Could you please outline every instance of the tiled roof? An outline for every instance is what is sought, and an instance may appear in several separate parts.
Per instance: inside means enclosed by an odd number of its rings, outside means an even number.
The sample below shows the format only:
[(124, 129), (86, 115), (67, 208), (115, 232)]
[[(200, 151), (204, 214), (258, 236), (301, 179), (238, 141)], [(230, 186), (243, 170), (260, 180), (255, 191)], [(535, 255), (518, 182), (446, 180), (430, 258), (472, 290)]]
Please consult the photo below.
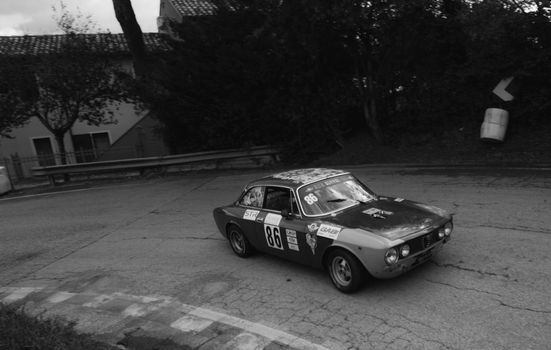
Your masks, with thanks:
[[(169, 0), (175, 9), (184, 17), (189, 16), (200, 16), (211, 15), (217, 7), (213, 1), (214, 0)], [(224, 0), (225, 4), (231, 9), (233, 9), (233, 7), (230, 0)]]
[[(0, 36), (0, 55), (19, 56), (36, 56), (55, 53), (59, 50), (61, 46), (70, 36), (63, 34), (58, 35), (36, 35), (14, 36)], [(129, 54), (128, 46), (123, 34), (77, 34), (85, 38), (91, 45), (102, 43), (106, 44), (107, 52), (111, 54)], [(164, 52), (170, 50), (170, 46), (166, 38), (163, 34), (155, 33), (144, 33), (144, 40), (146, 47), (149, 52)]]

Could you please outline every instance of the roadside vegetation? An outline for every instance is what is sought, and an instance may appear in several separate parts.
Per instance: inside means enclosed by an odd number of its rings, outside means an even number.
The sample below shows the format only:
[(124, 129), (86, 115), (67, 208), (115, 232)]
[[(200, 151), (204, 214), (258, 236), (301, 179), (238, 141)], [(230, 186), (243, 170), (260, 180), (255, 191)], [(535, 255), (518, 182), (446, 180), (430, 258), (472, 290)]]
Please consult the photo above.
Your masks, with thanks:
[[(226, 7), (224, 1), (215, 1), (219, 6), (213, 15), (190, 18), (172, 29), (182, 41), (174, 41), (174, 51), (163, 65), (155, 64), (162, 72), (157, 82), (163, 89), (151, 89), (148, 83), (142, 97), (157, 114), (164, 125), (164, 134), (174, 152), (180, 152), (264, 144), (278, 144), (286, 149), (287, 160), (298, 163), (336, 152), (376, 153), (364, 159), (400, 160), (405, 153), (412, 162), (425, 157), (424, 152), (432, 152), (431, 159), (487, 159), (502, 160), (539, 158), (546, 148), (551, 130), (550, 113), (551, 69), (548, 63), (551, 55), (551, 8), (539, 1), (519, 0), (470, 1), (465, 0), (361, 1), (322, 2), (315, 0), (277, 1), (253, 1), (239, 0)], [(480, 145), (479, 134), (485, 108), (505, 108), (511, 115), (504, 145)], [(516, 99), (506, 103), (491, 92), (499, 81), (513, 75), (513, 83), (509, 88)], [(364, 139), (361, 149), (347, 147), (358, 142), (354, 139)]]
[(118, 349), (113, 346), (93, 340), (89, 335), (77, 333), (74, 329), (73, 324), (64, 322), (58, 319), (46, 319), (39, 316), (38, 317), (26, 315), (23, 309), (12, 306), (7, 306), (0, 304), (0, 350), (99, 350), (113, 350)]
[[(547, 161), (551, 128), (551, 64), (551, 8), (548, 1), (520, 0), (377, 0), (373, 1), (263, 0), (212, 1), (217, 6), (210, 15), (187, 17), (183, 23), (171, 26), (173, 50), (162, 58), (147, 54), (130, 0), (111, 0), (133, 56), (138, 85), (129, 94), (109, 90), (104, 100), (137, 99), (161, 121), (161, 131), (172, 153), (180, 153), (268, 144), (281, 146), (285, 150), (283, 159), (292, 163), (301, 163), (332, 154), (351, 154), (355, 162), (386, 161), (424, 161), (427, 152), (432, 152), (430, 160), (442, 160)], [(36, 105), (51, 110), (52, 101), (41, 101), (18, 77), (29, 79), (25, 74), (8, 74), (15, 70), (0, 58), (3, 64), (0, 73), (7, 78), (0, 82), (0, 135), (25, 122), (18, 113), (21, 107)], [(486, 108), (504, 108), (511, 115), (504, 145), (480, 145), (479, 132)], [(68, 121), (58, 130), (51, 129), (59, 140), (75, 118), (86, 120), (95, 125), (112, 121), (108, 117), (76, 113), (62, 117)], [(516, 98), (506, 103), (491, 92), (499, 81), (514, 76), (509, 92)], [(76, 36), (74, 17), (69, 14), (58, 19), (67, 34)], [(93, 111), (102, 111), (103, 101), (92, 96)], [(57, 80), (43, 85), (55, 92), (60, 85)], [(80, 81), (82, 74), (63, 73)], [(81, 55), (73, 60), (86, 60), (89, 55)], [(76, 67), (94, 66), (82, 61)], [(67, 68), (72, 65), (63, 64), (51, 68)], [(70, 85), (68, 91), (81, 91)], [(74, 101), (64, 97), (55, 101)], [(59, 106), (59, 110), (76, 110)]]

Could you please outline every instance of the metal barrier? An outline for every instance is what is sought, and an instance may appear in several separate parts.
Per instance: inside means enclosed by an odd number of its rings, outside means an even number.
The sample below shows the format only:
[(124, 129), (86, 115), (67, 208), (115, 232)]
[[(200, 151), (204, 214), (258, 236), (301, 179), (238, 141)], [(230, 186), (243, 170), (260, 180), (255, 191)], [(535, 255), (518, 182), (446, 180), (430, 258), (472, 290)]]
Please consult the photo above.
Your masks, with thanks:
[(235, 159), (248, 159), (258, 163), (259, 166), (265, 165), (279, 161), (279, 150), (270, 146), (258, 146), (245, 149), (236, 149), (217, 151), (210, 151), (168, 156), (127, 159), (108, 161), (36, 167), (32, 167), (32, 176), (47, 176), (51, 184), (55, 185), (55, 175), (103, 173), (132, 170), (142, 170), (156, 168), (163, 168), (194, 163), (202, 163), (215, 162), (215, 165), (220, 162)]

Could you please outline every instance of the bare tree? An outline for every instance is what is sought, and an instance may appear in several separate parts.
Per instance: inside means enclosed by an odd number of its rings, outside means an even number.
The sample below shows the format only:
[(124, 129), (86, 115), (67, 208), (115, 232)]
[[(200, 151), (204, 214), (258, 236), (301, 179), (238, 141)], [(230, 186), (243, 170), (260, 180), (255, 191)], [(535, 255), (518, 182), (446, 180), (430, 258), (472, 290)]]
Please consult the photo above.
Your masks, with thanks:
[(134, 69), (137, 76), (143, 76), (146, 71), (146, 51), (142, 31), (136, 19), (134, 11), (130, 0), (113, 0), (113, 4), (117, 20), (120, 24), (127, 42), (130, 51), (134, 59)]

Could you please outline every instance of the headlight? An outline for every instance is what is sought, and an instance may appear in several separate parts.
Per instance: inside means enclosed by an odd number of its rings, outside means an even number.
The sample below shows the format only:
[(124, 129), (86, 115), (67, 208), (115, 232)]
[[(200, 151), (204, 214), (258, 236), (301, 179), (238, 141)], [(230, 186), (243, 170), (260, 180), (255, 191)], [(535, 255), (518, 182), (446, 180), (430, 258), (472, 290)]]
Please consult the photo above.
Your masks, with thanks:
[(385, 262), (389, 265), (395, 264), (398, 260), (398, 254), (396, 249), (394, 248), (389, 248), (385, 254)]
[(438, 232), (438, 238), (441, 239), (450, 235), (453, 229), (453, 225), (451, 221), (440, 227), (440, 228)]
[(400, 251), (400, 255), (405, 258), (406, 257), (410, 254), (410, 249), (409, 245), (405, 244), (401, 246)]
[(449, 222), (445, 224), (444, 228), (444, 232), (445, 236), (449, 236), (452, 233), (453, 229), (453, 224), (450, 220)]

